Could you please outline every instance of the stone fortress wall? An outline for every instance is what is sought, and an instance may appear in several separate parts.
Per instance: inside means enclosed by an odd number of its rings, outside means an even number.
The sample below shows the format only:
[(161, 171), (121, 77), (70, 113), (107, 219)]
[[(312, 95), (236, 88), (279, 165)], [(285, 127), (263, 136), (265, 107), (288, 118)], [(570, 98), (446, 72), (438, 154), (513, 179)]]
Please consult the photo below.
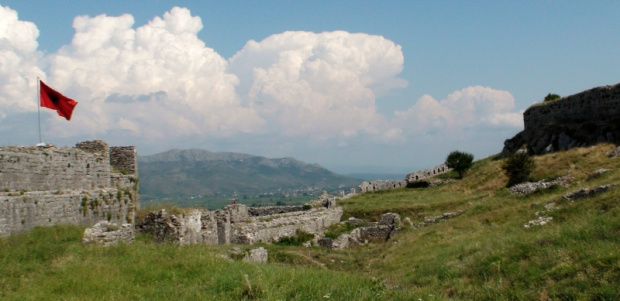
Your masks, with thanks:
[(98, 221), (105, 220), (121, 223), (133, 223), (135, 211), (139, 204), (138, 182), (136, 164), (137, 155), (135, 147), (110, 147), (102, 140), (79, 142), (74, 148), (49, 146), (43, 147), (20, 147), (14, 146), (0, 147), (0, 237), (32, 229), (37, 226), (48, 226), (56, 224), (93, 224)]
[(620, 143), (620, 84), (615, 85), (598, 87), (552, 101), (545, 102), (533, 105), (524, 112), (524, 130), (505, 142), (502, 155), (507, 155), (513, 153), (526, 144), (530, 154), (541, 154), (578, 147), (588, 146), (603, 142)]
[(401, 188), (405, 187), (409, 184), (444, 173), (451, 171), (452, 169), (445, 164), (441, 164), (430, 169), (425, 169), (410, 173), (406, 176), (404, 180), (400, 181), (390, 180), (385, 181), (381, 180), (369, 181), (364, 181), (359, 187), (361, 193), (368, 192)]

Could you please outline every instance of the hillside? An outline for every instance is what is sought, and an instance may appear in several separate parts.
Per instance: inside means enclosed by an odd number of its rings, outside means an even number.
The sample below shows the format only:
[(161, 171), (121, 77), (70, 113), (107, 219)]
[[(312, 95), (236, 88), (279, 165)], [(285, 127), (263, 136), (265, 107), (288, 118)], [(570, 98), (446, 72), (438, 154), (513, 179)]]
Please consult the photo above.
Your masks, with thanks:
[(356, 187), (360, 184), (360, 180), (338, 175), (316, 164), (308, 164), (292, 158), (269, 159), (264, 157), (245, 154), (226, 152), (215, 153), (204, 150), (193, 149), (191, 150), (175, 150), (148, 156), (142, 156), (138, 157), (139, 167), (141, 198), (146, 201), (154, 199), (169, 198), (182, 198), (192, 196), (232, 196), (234, 192), (237, 196), (250, 195), (256, 195), (275, 192), (285, 192), (290, 193), (311, 190), (332, 190)]
[[(0, 240), (0, 300), (40, 299), (69, 299), (162, 300), (171, 298), (188, 300), (448, 300), (620, 300), (620, 187), (615, 186), (590, 198), (567, 200), (562, 196), (582, 189), (620, 183), (620, 157), (610, 158), (607, 154), (616, 146), (604, 144), (534, 157), (537, 166), (532, 176), (537, 180), (571, 176), (568, 187), (556, 186), (525, 196), (510, 193), (500, 167), (502, 162), (488, 158), (477, 161), (462, 180), (430, 188), (388, 190), (362, 194), (340, 202), (345, 212), (343, 219), (353, 216), (376, 221), (383, 212), (396, 212), (416, 225), (425, 222), (424, 226), (412, 227), (407, 224), (388, 241), (376, 241), (339, 251), (316, 247), (261, 245), (269, 250), (269, 264), (252, 264), (222, 259), (235, 245), (195, 245), (182, 247), (166, 244), (156, 244), (141, 235), (134, 244), (104, 248), (81, 244), (82, 227), (39, 228), (30, 233)], [(456, 211), (463, 212), (454, 218), (435, 223), (428, 222), (429, 218)], [(545, 225), (527, 228), (523, 225), (542, 216), (553, 218)], [(610, 169), (600, 174), (594, 172), (601, 169)], [(235, 246), (246, 250), (251, 246)]]

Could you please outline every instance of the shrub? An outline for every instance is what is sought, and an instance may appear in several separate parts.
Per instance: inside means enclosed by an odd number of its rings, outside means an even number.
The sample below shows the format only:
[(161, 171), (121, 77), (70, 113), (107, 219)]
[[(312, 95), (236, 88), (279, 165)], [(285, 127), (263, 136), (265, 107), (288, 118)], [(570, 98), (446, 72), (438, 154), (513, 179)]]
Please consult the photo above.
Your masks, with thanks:
[(562, 98), (558, 95), (556, 94), (552, 94), (550, 93), (544, 98), (544, 102), (546, 102), (556, 100)]
[(273, 244), (279, 245), (288, 246), (300, 246), (304, 243), (314, 238), (314, 234), (309, 233), (299, 229), (297, 229), (295, 236), (290, 237), (290, 236), (281, 237), (278, 241)]
[(445, 163), (448, 167), (454, 169), (459, 174), (459, 178), (463, 178), (464, 173), (470, 168), (471, 168), (474, 156), (468, 153), (457, 151), (452, 151), (447, 157)]
[(430, 183), (426, 181), (420, 180), (422, 181), (408, 182), (406, 186), (408, 188), (428, 188), (430, 185)]
[(508, 188), (514, 185), (528, 181), (530, 177), (530, 173), (534, 170), (535, 166), (535, 161), (525, 152), (518, 152), (506, 158), (501, 167), (509, 178), (507, 185)]

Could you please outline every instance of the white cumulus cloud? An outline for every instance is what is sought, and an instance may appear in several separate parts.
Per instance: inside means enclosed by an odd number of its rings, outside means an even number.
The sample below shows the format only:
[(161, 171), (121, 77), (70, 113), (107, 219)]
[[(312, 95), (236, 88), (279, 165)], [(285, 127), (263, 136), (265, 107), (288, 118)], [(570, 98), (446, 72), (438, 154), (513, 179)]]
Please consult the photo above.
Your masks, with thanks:
[(38, 44), (37, 39), (39, 32), (34, 23), (19, 20), (17, 12), (8, 7), (0, 6), (0, 109), (0, 118), (4, 117), (8, 111), (19, 112), (34, 111), (37, 107), (36, 99), (37, 76), (43, 76), (43, 72), (37, 65), (41, 55), (37, 50)]
[(309, 136), (325, 138), (340, 137), (353, 137), (361, 132), (370, 133), (377, 132), (383, 118), (376, 110), (376, 95), (394, 88), (402, 88), (408, 84), (397, 76), (403, 69), (404, 57), (400, 46), (380, 36), (340, 31), (319, 33), (290, 31), (270, 36), (260, 42), (250, 41), (236, 54), (230, 60), (230, 70), (239, 76), (242, 82), (239, 90), (242, 96), (261, 116), (270, 121), (270, 129), (276, 129), (289, 136)]
[(175, 7), (161, 17), (156, 17), (147, 24), (133, 29), (134, 18), (127, 14), (116, 17), (101, 15), (95, 17), (81, 16), (75, 18), (73, 25), (76, 32), (71, 44), (61, 48), (59, 52), (51, 57), (50, 76), (53, 85), (60, 90), (72, 92), (80, 102), (81, 114), (75, 114), (76, 122), (83, 122), (91, 130), (101, 132), (118, 129), (130, 129), (134, 134), (138, 124), (142, 135), (157, 137), (169, 134), (199, 134), (209, 132), (224, 134), (229, 132), (250, 131), (262, 125), (263, 121), (253, 110), (242, 106), (235, 89), (239, 78), (226, 71), (228, 62), (196, 36), (202, 25), (201, 18), (191, 15), (188, 9)]
[(518, 128), (523, 126), (523, 119), (522, 112), (514, 112), (514, 97), (508, 92), (480, 86), (472, 86), (451, 93), (445, 99), (438, 101), (429, 95), (424, 95), (411, 107), (404, 111), (396, 111), (394, 123), (409, 133), (416, 134), (424, 134), (442, 132), (448, 132), (456, 135), (464, 129), (478, 129), (498, 127), (507, 127)]

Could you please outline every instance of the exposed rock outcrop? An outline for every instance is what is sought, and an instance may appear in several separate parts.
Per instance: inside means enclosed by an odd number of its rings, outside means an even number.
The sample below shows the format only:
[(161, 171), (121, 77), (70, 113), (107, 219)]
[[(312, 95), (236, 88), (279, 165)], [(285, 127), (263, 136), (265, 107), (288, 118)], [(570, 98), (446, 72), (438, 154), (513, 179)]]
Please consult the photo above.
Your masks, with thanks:
[(567, 194), (564, 195), (563, 198), (569, 200), (575, 200), (583, 198), (589, 198), (601, 193), (606, 192), (612, 187), (616, 185), (603, 185), (598, 187), (592, 188), (583, 188), (577, 191)]

